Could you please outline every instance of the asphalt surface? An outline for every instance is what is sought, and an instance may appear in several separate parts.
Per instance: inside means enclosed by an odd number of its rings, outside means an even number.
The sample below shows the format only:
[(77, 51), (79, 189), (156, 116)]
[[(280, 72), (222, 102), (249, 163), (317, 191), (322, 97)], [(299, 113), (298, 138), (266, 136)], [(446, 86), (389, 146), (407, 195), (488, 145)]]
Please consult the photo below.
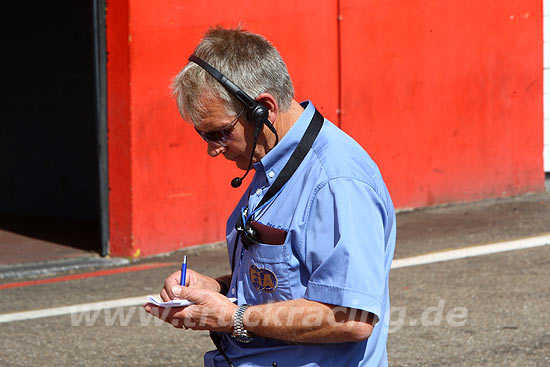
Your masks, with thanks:
[[(550, 359), (550, 245), (528, 249), (391, 270), (390, 281), (392, 311), (388, 349), (390, 366), (549, 366)], [(117, 309), (5, 323), (0, 323), (0, 366), (201, 366), (204, 352), (213, 348), (207, 333), (181, 330), (153, 319), (138, 306)], [(398, 239), (395, 258), (403, 258), (443, 250), (534, 236), (550, 232), (550, 194), (536, 194), (515, 198), (426, 209), (398, 214)], [(135, 272), (0, 290), (0, 314), (101, 301), (158, 293), (166, 276), (179, 268), (174, 266)], [(187, 250), (189, 267), (209, 275), (218, 276), (228, 272), (227, 253), (222, 244), (200, 249)], [(182, 260), (182, 251), (165, 256), (146, 259), (137, 263), (156, 262), (177, 263)], [(0, 285), (22, 280), (2, 279)]]

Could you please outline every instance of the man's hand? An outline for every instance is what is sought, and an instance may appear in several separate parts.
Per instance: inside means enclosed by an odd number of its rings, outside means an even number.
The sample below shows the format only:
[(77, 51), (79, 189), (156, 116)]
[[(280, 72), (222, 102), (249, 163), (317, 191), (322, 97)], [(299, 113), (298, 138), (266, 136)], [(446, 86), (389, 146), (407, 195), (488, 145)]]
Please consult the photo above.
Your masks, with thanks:
[(167, 308), (158, 307), (149, 303), (144, 306), (145, 310), (149, 313), (178, 328), (189, 328), (195, 330), (206, 330), (230, 333), (233, 331), (232, 319), (234, 313), (238, 306), (233, 303), (226, 297), (213, 290), (185, 287), (175, 285), (170, 289), (170, 293), (174, 295), (174, 298), (186, 299), (195, 303), (187, 307)]
[[(187, 269), (186, 276), (185, 285), (190, 288), (209, 290), (216, 292), (219, 292), (220, 286), (216, 280), (208, 276), (203, 275), (190, 269)], [(161, 290), (160, 295), (163, 301), (169, 301), (176, 298), (181, 298), (172, 293), (172, 287), (180, 285), (181, 270), (173, 273), (165, 280), (163, 289)]]

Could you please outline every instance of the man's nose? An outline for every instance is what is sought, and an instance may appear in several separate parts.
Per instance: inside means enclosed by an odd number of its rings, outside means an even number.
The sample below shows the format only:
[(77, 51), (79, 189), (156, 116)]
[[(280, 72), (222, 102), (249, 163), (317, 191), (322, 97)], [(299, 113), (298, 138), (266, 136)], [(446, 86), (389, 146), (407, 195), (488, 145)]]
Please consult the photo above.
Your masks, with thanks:
[(208, 153), (211, 157), (215, 157), (221, 153), (223, 153), (227, 148), (224, 146), (216, 143), (208, 142), (207, 149)]

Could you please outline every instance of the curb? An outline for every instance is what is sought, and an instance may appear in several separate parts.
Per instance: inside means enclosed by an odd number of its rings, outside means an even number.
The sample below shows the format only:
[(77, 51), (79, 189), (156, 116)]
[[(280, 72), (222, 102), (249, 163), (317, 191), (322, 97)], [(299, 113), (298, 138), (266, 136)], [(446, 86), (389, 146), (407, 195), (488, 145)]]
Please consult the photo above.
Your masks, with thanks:
[(22, 278), (39, 276), (52, 275), (58, 273), (69, 271), (96, 268), (102, 268), (126, 265), (130, 263), (130, 259), (120, 258), (108, 258), (86, 257), (80, 257), (69, 259), (57, 260), (42, 262), (28, 263), (9, 265), (0, 265), (0, 280), (15, 278)]

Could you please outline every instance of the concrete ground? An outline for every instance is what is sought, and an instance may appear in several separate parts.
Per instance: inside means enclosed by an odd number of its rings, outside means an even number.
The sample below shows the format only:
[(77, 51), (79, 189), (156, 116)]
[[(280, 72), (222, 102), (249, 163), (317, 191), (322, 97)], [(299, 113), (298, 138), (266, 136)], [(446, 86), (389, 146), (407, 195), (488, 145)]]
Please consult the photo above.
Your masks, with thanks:
[[(392, 309), (388, 349), (390, 366), (550, 366), (550, 246), (533, 248), (416, 266), (393, 269), (390, 278)], [(201, 366), (203, 352), (213, 348), (206, 333), (180, 330), (153, 320), (138, 307), (128, 307), (119, 309), (1, 323), (0, 366)], [(544, 193), (511, 198), (425, 209), (398, 214), (398, 237), (395, 258), (402, 259), (433, 252), (540, 235), (550, 233), (550, 194)], [(158, 263), (177, 264), (165, 267), (52, 283), (1, 289), (5, 285), (26, 280), (42, 280), (43, 276), (26, 279), (0, 279), (0, 316), (8, 313), (154, 294), (159, 291), (166, 276), (177, 269), (184, 253), (180, 251), (165, 256), (141, 260), (133, 264)], [(223, 246), (216, 245), (188, 251), (189, 267), (213, 276), (228, 273), (227, 252)], [(69, 274), (63, 273), (49, 276), (56, 277)]]
[(0, 271), (4, 267), (25, 263), (40, 263), (68, 259), (84, 259), (99, 258), (98, 251), (93, 251), (100, 248), (99, 227), (94, 221), (81, 219), (41, 217), (15, 216), (0, 215)]

